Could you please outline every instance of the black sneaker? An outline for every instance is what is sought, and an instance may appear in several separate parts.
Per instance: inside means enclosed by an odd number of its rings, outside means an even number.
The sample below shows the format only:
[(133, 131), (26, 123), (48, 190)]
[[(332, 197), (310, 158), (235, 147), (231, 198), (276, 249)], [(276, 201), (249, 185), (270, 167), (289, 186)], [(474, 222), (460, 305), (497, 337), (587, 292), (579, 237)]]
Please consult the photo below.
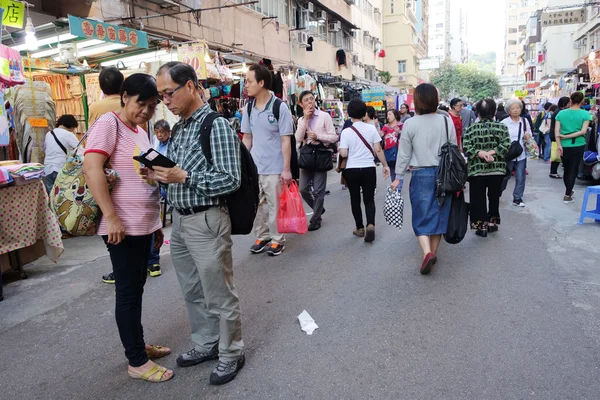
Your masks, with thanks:
[(102, 276), (102, 280), (104, 283), (111, 284), (115, 284), (115, 277), (113, 272), (110, 273), (110, 274)]
[(180, 355), (176, 360), (177, 365), (181, 367), (185, 367), (194, 366), (206, 361), (214, 360), (218, 359), (218, 345), (208, 352), (204, 351), (199, 352), (195, 348), (185, 353)]
[(308, 231), (315, 231), (321, 228), (321, 222), (311, 222), (308, 227)]
[(280, 244), (272, 243), (271, 246), (267, 252), (268, 255), (271, 256), (277, 256), (281, 255), (285, 248), (286, 247), (282, 244)]
[(216, 368), (213, 371), (210, 376), (210, 383), (214, 385), (221, 385), (227, 383), (231, 381), (236, 377), (238, 372), (242, 369), (245, 363), (245, 356), (242, 354), (238, 360), (227, 362), (220, 361)]
[(254, 245), (250, 248), (250, 251), (255, 254), (257, 254), (263, 252), (266, 248), (270, 241), (270, 238), (269, 240), (265, 240), (263, 241), (257, 240)]
[(149, 266), (148, 267), (148, 271), (151, 277), (157, 277), (161, 275), (162, 274), (160, 264), (156, 263), (158, 264), (153, 264)]

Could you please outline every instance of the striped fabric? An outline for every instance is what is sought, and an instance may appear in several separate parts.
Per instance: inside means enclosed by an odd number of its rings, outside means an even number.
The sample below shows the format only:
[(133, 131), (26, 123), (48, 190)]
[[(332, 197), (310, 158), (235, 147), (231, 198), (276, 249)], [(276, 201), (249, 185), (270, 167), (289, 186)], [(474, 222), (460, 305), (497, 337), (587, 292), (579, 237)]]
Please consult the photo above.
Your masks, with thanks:
[[(126, 235), (139, 236), (150, 234), (161, 228), (159, 196), (159, 192), (157, 183), (145, 181), (140, 174), (140, 163), (131, 158), (148, 150), (151, 146), (146, 132), (141, 128), (132, 129), (122, 122), (115, 113), (107, 113), (100, 117), (96, 123), (91, 127), (88, 135), (85, 154), (94, 152), (103, 154), (110, 158), (110, 165), (119, 175), (111, 194), (111, 198), (117, 214), (125, 229)], [(102, 235), (107, 235), (106, 222), (102, 216), (97, 234)]]

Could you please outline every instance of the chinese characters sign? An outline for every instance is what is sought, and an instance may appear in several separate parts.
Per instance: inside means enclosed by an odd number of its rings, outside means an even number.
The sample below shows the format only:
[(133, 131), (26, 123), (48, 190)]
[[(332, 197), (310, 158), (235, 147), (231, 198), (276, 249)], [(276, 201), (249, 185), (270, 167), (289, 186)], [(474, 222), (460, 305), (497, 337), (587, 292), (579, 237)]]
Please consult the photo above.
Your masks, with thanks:
[(578, 8), (578, 9), (544, 12), (541, 16), (541, 26), (545, 27), (572, 24), (586, 23), (586, 8)]
[(118, 43), (130, 46), (134, 46), (142, 48), (148, 48), (148, 43), (147, 34), (142, 31), (132, 29), (88, 19), (80, 18), (69, 15), (70, 33), (73, 35), (89, 39), (97, 39), (112, 43)]
[(9, 0), (0, 0), (0, 7), (5, 9), (2, 19), (2, 25), (9, 27), (21, 28), (23, 27), (25, 11), (25, 5), (19, 1)]
[(204, 43), (191, 43), (178, 46), (178, 59), (179, 61), (192, 66), (197, 73), (198, 79), (203, 80), (207, 79), (207, 71), (205, 59), (205, 51), (206, 51)]

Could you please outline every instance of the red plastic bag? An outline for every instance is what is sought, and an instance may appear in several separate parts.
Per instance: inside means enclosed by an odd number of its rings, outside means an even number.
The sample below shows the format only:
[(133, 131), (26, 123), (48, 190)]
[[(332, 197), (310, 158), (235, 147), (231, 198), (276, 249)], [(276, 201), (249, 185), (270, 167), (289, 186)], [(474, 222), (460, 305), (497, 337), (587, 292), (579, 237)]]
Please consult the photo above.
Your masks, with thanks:
[(304, 210), (301, 196), (296, 182), (292, 181), (289, 185), (284, 185), (280, 197), (280, 204), (277, 217), (277, 225), (279, 233), (292, 233), (305, 234), (308, 230), (308, 224), (306, 215)]

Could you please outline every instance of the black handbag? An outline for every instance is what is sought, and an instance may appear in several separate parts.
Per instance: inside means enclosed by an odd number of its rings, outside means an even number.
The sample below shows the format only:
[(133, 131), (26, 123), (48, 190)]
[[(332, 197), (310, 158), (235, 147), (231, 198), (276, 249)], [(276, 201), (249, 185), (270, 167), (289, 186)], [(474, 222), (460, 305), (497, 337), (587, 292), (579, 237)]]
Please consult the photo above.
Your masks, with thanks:
[(519, 125), (518, 138), (517, 140), (512, 142), (507, 152), (505, 157), (505, 161), (511, 161), (519, 157), (523, 152), (523, 148), (520, 143), (521, 136), (522, 122), (522, 118), (520, 123), (519, 121)]
[(306, 144), (301, 147), (299, 152), (298, 161), (299, 168), (304, 169), (313, 170), (321, 172), (328, 171), (333, 169), (333, 150), (321, 145)]
[(447, 230), (444, 236), (445, 242), (452, 244), (457, 244), (461, 242), (465, 236), (468, 229), (469, 205), (465, 200), (463, 191), (461, 190), (458, 194), (454, 194), (451, 199), (452, 201), (450, 208)]
[(440, 205), (444, 202), (447, 194), (452, 194), (462, 190), (467, 180), (468, 176), (467, 164), (458, 146), (451, 143), (448, 129), (449, 119), (443, 116), (446, 131), (447, 141), (440, 149), (440, 161), (437, 173), (436, 180), (437, 191), (436, 196)]

